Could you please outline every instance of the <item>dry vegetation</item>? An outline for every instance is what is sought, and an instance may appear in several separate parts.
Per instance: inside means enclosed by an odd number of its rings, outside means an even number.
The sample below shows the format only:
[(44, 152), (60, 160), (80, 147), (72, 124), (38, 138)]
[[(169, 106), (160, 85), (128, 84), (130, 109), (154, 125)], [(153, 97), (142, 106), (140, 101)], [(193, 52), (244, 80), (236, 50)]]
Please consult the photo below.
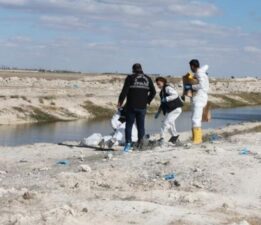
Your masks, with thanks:
[(261, 105), (261, 93), (256, 93), (238, 92), (240, 93), (226, 94), (211, 94), (211, 96), (216, 98), (221, 100), (216, 102), (211, 102), (213, 108), (230, 108), (248, 106), (256, 106)]
[(93, 116), (91, 117), (95, 119), (99, 119), (110, 118), (112, 116), (115, 111), (115, 110), (108, 108), (96, 105), (93, 102), (89, 101), (85, 101), (83, 107), (84, 108)]

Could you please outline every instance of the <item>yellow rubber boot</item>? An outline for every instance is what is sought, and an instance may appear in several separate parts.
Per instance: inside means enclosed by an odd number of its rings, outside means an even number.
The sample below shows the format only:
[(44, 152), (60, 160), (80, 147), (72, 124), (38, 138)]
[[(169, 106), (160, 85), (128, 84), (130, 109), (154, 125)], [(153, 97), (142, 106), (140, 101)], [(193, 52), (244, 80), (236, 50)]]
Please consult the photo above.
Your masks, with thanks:
[(201, 144), (203, 142), (202, 139), (202, 129), (200, 128), (193, 128), (193, 143), (196, 144)]

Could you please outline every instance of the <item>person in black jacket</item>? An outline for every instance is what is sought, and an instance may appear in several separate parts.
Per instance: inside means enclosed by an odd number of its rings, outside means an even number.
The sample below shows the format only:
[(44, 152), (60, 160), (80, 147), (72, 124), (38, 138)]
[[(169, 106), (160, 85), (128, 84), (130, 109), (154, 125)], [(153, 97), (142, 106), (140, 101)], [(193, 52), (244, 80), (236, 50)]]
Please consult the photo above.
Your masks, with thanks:
[(122, 107), (125, 100), (127, 98), (126, 106), (127, 110), (126, 117), (126, 128), (125, 132), (126, 140), (126, 144), (123, 151), (128, 152), (132, 147), (132, 141), (131, 137), (133, 125), (136, 119), (136, 121), (138, 132), (138, 139), (137, 148), (141, 149), (143, 144), (143, 139), (145, 135), (145, 120), (147, 105), (149, 105), (155, 96), (156, 92), (152, 79), (148, 76), (144, 74), (142, 68), (141, 64), (134, 64), (132, 69), (134, 74), (128, 76), (125, 81), (124, 86), (121, 93), (119, 97), (118, 106), (119, 108)]
[(169, 133), (171, 136), (169, 142), (173, 144), (176, 144), (177, 140), (178, 140), (179, 136), (177, 132), (175, 122), (182, 112), (182, 108), (184, 104), (184, 100), (180, 97), (178, 93), (172, 85), (167, 83), (167, 80), (163, 77), (160, 77), (156, 78), (156, 83), (158, 87), (161, 91), (160, 94), (161, 104), (158, 111), (155, 115), (155, 119), (157, 119), (162, 111), (165, 116), (166, 116), (161, 129), (161, 136), (160, 143), (161, 145), (165, 143), (166, 134)]

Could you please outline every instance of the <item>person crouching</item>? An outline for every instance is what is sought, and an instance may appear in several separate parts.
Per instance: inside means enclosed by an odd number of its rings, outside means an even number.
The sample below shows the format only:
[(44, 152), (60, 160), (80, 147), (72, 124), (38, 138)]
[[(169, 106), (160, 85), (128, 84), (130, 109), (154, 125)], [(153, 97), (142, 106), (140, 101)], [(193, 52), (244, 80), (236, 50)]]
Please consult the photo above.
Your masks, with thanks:
[(172, 85), (167, 83), (167, 80), (163, 77), (159, 77), (157, 78), (156, 79), (156, 83), (158, 87), (161, 91), (160, 94), (161, 104), (158, 111), (155, 115), (155, 119), (157, 119), (162, 111), (165, 116), (166, 116), (161, 129), (161, 133), (160, 144), (162, 144), (166, 142), (166, 138), (167, 134), (171, 134), (171, 139), (167, 140), (175, 145), (179, 137), (178, 133), (176, 129), (176, 126), (175, 122), (182, 112), (183, 103), (184, 103), (182, 99), (179, 95), (178, 93)]

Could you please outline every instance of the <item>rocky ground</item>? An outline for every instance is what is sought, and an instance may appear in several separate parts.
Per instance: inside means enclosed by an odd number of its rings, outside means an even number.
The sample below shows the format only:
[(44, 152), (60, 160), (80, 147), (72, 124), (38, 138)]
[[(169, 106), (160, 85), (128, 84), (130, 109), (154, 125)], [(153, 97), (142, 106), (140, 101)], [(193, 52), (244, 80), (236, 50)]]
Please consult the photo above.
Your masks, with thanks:
[[(115, 110), (118, 96), (122, 87), (124, 79), (127, 75), (115, 75), (111, 74), (107, 75), (89, 74), (64, 74), (46, 73), (16, 72), (0, 71), (0, 124), (13, 124), (39, 122), (63, 120), (72, 120), (86, 118), (94, 118), (109, 117)], [(242, 78), (240, 79), (235, 79), (221, 80), (211, 79), (210, 101), (214, 107), (231, 107), (251, 105), (261, 105), (261, 80), (253, 78)], [(172, 77), (168, 79), (174, 84), (181, 94), (182, 92), (182, 84), (180, 79)], [(150, 111), (155, 112), (157, 106), (159, 102), (157, 98), (151, 106)]]
[[(214, 142), (207, 142), (198, 146), (188, 145), (181, 147), (174, 147), (168, 146), (144, 152), (135, 152), (125, 155), (120, 152), (99, 152), (86, 148), (69, 147), (50, 144), (39, 144), (17, 147), (0, 147), (0, 225), (94, 225), (98, 224), (107, 225), (123, 225), (128, 224), (153, 225), (261, 225), (261, 136), (260, 129), (261, 123), (251, 123), (230, 127), (216, 131), (210, 131), (222, 136), (214, 138)], [(163, 176), (174, 173), (177, 179), (168, 181)], [(66, 165), (56, 164), (61, 160), (68, 160)], [(183, 139), (187, 139), (190, 134), (182, 134)]]

